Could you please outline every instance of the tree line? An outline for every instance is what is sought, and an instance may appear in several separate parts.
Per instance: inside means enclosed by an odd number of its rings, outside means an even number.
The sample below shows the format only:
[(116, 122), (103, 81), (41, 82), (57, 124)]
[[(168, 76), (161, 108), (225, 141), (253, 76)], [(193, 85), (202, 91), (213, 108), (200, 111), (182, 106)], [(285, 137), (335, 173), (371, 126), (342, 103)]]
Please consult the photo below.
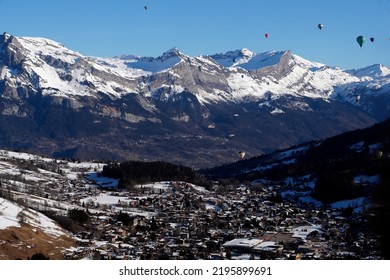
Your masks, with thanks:
[(111, 163), (104, 166), (101, 175), (105, 177), (119, 179), (118, 187), (122, 189), (128, 189), (134, 187), (135, 185), (161, 181), (182, 181), (194, 184), (208, 188), (212, 185), (211, 181), (207, 179), (202, 175), (197, 173), (191, 168), (186, 166), (178, 165), (162, 161), (145, 162), (139, 161), (128, 161), (120, 163)]

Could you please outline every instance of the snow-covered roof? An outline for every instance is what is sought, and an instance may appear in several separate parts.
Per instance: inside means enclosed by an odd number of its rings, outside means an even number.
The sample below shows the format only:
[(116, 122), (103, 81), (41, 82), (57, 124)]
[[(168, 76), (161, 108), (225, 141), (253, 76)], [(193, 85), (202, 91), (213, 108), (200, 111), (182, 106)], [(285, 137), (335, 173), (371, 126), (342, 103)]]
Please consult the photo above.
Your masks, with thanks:
[(237, 238), (223, 244), (224, 247), (231, 248), (236, 248), (249, 249), (259, 244), (263, 241), (262, 239), (254, 238)]
[(293, 235), (292, 237), (300, 238), (302, 239), (306, 239), (308, 235), (314, 232), (322, 232), (322, 227), (318, 225), (310, 225), (306, 226), (299, 226), (292, 229), (291, 232)]

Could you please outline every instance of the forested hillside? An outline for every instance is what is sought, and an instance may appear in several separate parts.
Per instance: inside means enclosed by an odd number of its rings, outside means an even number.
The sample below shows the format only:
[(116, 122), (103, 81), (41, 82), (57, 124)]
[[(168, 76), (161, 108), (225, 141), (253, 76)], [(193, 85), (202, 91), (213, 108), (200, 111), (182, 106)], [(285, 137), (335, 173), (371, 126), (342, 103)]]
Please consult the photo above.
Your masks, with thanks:
[(177, 165), (166, 162), (159, 161), (153, 162), (127, 161), (120, 163), (112, 163), (103, 167), (102, 176), (119, 179), (119, 188), (130, 188), (137, 184), (142, 184), (159, 181), (184, 181), (206, 187), (210, 187), (212, 183), (203, 176), (197, 173), (189, 167)]

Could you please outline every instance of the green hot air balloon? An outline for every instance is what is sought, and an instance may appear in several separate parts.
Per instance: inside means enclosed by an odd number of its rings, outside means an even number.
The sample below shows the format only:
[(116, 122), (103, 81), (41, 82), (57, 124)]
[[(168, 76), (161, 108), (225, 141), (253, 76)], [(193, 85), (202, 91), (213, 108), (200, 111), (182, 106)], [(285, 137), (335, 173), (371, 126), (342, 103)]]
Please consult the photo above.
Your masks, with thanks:
[(360, 46), (361, 48), (363, 44), (364, 44), (365, 40), (366, 39), (362, 36), (358, 36), (356, 39), (356, 40)]

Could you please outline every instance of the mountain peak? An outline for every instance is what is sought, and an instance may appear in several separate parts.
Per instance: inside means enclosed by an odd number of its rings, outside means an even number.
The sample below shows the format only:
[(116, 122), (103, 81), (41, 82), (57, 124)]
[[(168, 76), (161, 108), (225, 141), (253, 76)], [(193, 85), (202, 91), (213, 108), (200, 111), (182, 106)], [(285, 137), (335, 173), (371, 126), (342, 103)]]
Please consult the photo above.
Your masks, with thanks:
[(133, 55), (121, 54), (123, 55), (118, 55), (113, 57), (113, 58), (123, 60), (139, 60), (140, 58), (139, 56)]
[(179, 55), (180, 53), (179, 49), (175, 47), (172, 48), (164, 52), (163, 55), (166, 54), (174, 54)]
[(209, 56), (213, 59), (220, 64), (226, 67), (236, 66), (247, 62), (256, 55), (255, 53), (246, 48), (242, 48), (244, 49), (238, 49), (234, 51), (229, 51), (225, 53), (221, 53)]
[(171, 60), (175, 60), (175, 63), (179, 62), (185, 55), (179, 51), (179, 49), (174, 47), (164, 52), (160, 57), (156, 58), (157, 59), (162, 61)]
[(6, 32), (5, 32), (1, 35), (0, 36), (0, 42), (5, 42), (12, 36)]
[(172, 67), (178, 63), (182, 61), (182, 60), (185, 55), (180, 52), (177, 48), (171, 48), (160, 56), (155, 58), (156, 57), (147, 57), (125, 56), (123, 55), (118, 58), (123, 59), (128, 59), (129, 61), (125, 63), (128, 68), (140, 69), (144, 71), (154, 73), (166, 70)]
[(375, 64), (370, 66), (355, 70), (354, 69), (354, 74), (357, 76), (364, 77), (362, 76), (380, 77), (384, 77), (390, 75), (390, 69), (381, 64)]
[(252, 58), (255, 54), (255, 53), (246, 48), (242, 48), (240, 51), (240, 52), (242, 55), (243, 56), (250, 58)]

